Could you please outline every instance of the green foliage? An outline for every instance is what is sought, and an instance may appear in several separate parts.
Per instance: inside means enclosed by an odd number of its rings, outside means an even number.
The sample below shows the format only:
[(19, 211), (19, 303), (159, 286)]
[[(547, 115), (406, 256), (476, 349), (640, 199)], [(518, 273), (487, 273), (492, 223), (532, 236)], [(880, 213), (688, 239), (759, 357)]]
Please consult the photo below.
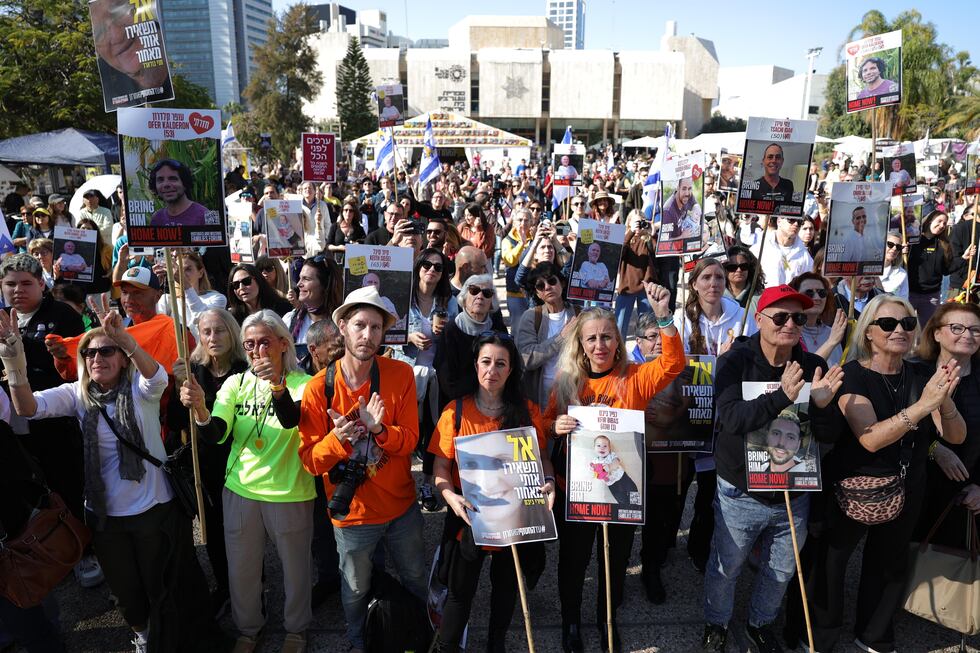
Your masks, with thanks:
[(849, 135), (855, 135), (865, 137), (871, 137), (871, 128), (863, 113), (846, 114), (846, 76), (845, 65), (841, 64), (832, 70), (828, 76), (825, 92), (825, 102), (820, 113), (818, 133), (829, 138), (838, 138)]
[(152, 105), (156, 107), (207, 109), (212, 109), (216, 107), (208, 89), (189, 80), (179, 73), (179, 67), (175, 71), (175, 66), (171, 62), (171, 75), (174, 92), (174, 100), (166, 102), (157, 102)]
[(746, 121), (740, 118), (730, 118), (723, 116), (720, 112), (715, 111), (710, 118), (702, 127), (700, 133), (717, 133), (745, 131), (747, 125)]
[[(309, 127), (311, 120), (303, 111), (303, 104), (314, 99), (322, 82), (322, 75), (317, 68), (316, 58), (307, 37), (317, 30), (317, 20), (308, 6), (299, 3), (269, 22), (268, 43), (255, 49), (253, 55), (256, 71), (244, 93), (251, 110), (251, 123), (257, 132), (272, 133), (272, 154), (288, 162), (299, 145), (301, 133)], [(236, 120), (236, 133), (240, 126)], [(243, 124), (243, 128), (252, 129)]]
[(137, 174), (126, 174), (129, 185), (126, 190), (128, 198), (152, 200), (154, 204), (154, 211), (162, 208), (165, 204), (149, 190), (149, 171), (159, 160), (172, 159), (186, 163), (191, 170), (193, 181), (192, 199), (210, 208), (214, 208), (223, 196), (222, 190), (216, 171), (218, 167), (217, 160), (219, 147), (215, 140), (202, 138), (185, 141), (168, 140), (159, 142), (155, 149), (149, 139), (124, 135), (122, 138), (123, 154), (126, 158), (127, 172), (132, 165)]
[(336, 91), (338, 112), (342, 128), (342, 136), (345, 141), (350, 141), (377, 130), (378, 119), (371, 97), (373, 87), (368, 66), (358, 40), (355, 36), (350, 42), (345, 56), (338, 66)]

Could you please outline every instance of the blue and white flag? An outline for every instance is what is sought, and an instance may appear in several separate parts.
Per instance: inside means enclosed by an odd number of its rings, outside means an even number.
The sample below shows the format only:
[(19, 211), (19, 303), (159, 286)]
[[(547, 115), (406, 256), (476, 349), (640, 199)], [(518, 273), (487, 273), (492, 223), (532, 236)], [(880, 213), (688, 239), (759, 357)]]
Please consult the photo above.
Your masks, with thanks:
[(436, 147), (432, 126), (431, 118), (428, 118), (424, 134), (423, 148), (419, 170), (419, 183), (424, 186), (433, 181), (438, 177), (441, 172), (441, 165)]
[(661, 172), (669, 154), (669, 145), (671, 134), (670, 124), (665, 127), (664, 138), (664, 145), (659, 150), (649, 170), (648, 175), (643, 184), (643, 205), (642, 209), (648, 220), (653, 221), (660, 204), (659, 199)]
[(612, 145), (607, 146), (606, 172), (611, 172), (615, 167), (615, 163)]
[(393, 170), (395, 165), (395, 158), (393, 134), (391, 129), (380, 129), (375, 154), (375, 169), (379, 175), (384, 175)]
[(224, 147), (232, 143), (237, 143), (237, 138), (235, 134), (232, 122), (230, 119), (226, 128), (227, 129), (222, 130), (221, 141), (221, 146)]
[[(574, 189), (570, 186), (555, 186), (553, 183), (552, 188), (553, 199), (552, 210), (556, 210), (560, 203), (574, 194)], [(572, 128), (568, 125), (562, 139), (561, 144), (565, 145), (569, 145), (573, 143)], [(553, 179), (556, 170), (553, 167), (552, 174)]]
[(16, 248), (14, 245), (3, 214), (2, 210), (0, 210), (0, 258), (2, 258), (9, 254), (16, 252)]

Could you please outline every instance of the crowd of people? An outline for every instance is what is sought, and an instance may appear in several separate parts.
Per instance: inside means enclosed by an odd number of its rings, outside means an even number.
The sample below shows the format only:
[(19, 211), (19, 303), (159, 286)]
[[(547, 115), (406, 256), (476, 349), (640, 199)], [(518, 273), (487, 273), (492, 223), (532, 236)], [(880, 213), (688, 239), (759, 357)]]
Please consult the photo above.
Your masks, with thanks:
[[(610, 525), (607, 569), (597, 524), (566, 519), (568, 435), (580, 425), (568, 408), (595, 405), (643, 411), (685, 369), (688, 355), (716, 355), (713, 454), (685, 457), (680, 470), (649, 452), (641, 582), (654, 605), (690, 588), (666, 588), (660, 570), (678, 538), (688, 487), (697, 482), (686, 553), (703, 576), (703, 651), (724, 651), (733, 618), (736, 582), (748, 562), (758, 567), (745, 630), (755, 649), (767, 653), (793, 649), (806, 640), (801, 595), (790, 587), (797, 571), (789, 520), (796, 532), (817, 651), (840, 650), (845, 639), (845, 570), (864, 539), (852, 637), (863, 651), (896, 650), (894, 624), (909, 573), (908, 544), (925, 533), (952, 500), (973, 516), (980, 511), (980, 370), (971, 369), (980, 349), (980, 310), (975, 302), (946, 303), (959, 295), (978, 245), (970, 242), (973, 207), (953, 183), (929, 193), (917, 244), (907, 245), (901, 232), (889, 232), (884, 274), (850, 281), (822, 275), (830, 186), (837, 181), (875, 178), (870, 162), (830, 161), (811, 170), (804, 217), (735, 215), (733, 192), (718, 190), (723, 162), (711, 156), (705, 181), (703, 255), (686, 271), (679, 257), (656, 256), (660, 210), (643, 203), (650, 159), (621, 156), (610, 169), (605, 158), (589, 156), (573, 196), (553, 204), (551, 169), (533, 162), (446, 163), (438, 181), (420, 190), (407, 172), (380, 177), (342, 167), (338, 184), (313, 185), (280, 164), (246, 177), (242, 167), (224, 179), (231, 201), (251, 203), (254, 263), (232, 263), (227, 248), (133, 256), (126, 237), (125, 202), (91, 191), (79, 216), (67, 213), (63, 196), (31, 197), (25, 186), (4, 202), (17, 252), (0, 262), (0, 356), (6, 374), (0, 398), (0, 459), (9, 470), (34, 466), (94, 535), (74, 573), (85, 589), (107, 583), (137, 651), (258, 650), (267, 632), (263, 561), (268, 537), (282, 568), (284, 653), (305, 652), (314, 611), (338, 591), (351, 651), (366, 650), (372, 581), (389, 568), (409, 595), (426, 600), (431, 556), (423, 544), (423, 512), (446, 511), (436, 578), (447, 586), (436, 650), (458, 651), (467, 622), (488, 620), (487, 651), (503, 651), (518, 595), (514, 556), (505, 548), (475, 547), (455, 459), (455, 437), (533, 426), (545, 457), (542, 493), (557, 522), (558, 543), (519, 545), (521, 567), (532, 589), (556, 547), (562, 650), (585, 651), (582, 610), (586, 571), (596, 550), (596, 618), (602, 650), (621, 650), (618, 622), (636, 526)], [(783, 416), (807, 387), (812, 435), (820, 443), (823, 492), (790, 492), (788, 512), (781, 492), (748, 492), (745, 449), (746, 436)], [(412, 249), (413, 260), (407, 343), (382, 344), (398, 318), (373, 284), (343, 295), (345, 250), (356, 242)], [(567, 299), (580, 219), (625, 224), (623, 248), (610, 305)], [(209, 576), (195, 557), (191, 517), (181, 509), (164, 473), (138, 451), (160, 460), (179, 447), (192, 422), (199, 436)], [(0, 626), (31, 653), (65, 650), (49, 603), (21, 608), (0, 595)], [(302, 196), (305, 257), (268, 258), (262, 202), (290, 193)], [(98, 267), (90, 285), (71, 281), (52, 257), (52, 229), (59, 223), (97, 230)], [(0, 525), (14, 534), (28, 521), (37, 490), (12, 473), (1, 477)], [(885, 518), (868, 519), (848, 490), (862, 479), (899, 484), (905, 504)], [(481, 567), (488, 557), (491, 588), (487, 618), (473, 610)], [(180, 359), (173, 321), (183, 314), (189, 334), (190, 360)], [(962, 547), (966, 526), (942, 529), (935, 539)], [(756, 399), (743, 397), (744, 382), (779, 386)], [(605, 628), (608, 586), (613, 614), (612, 643)], [(235, 631), (231, 639), (217, 624), (229, 611)], [(177, 269), (167, 283), (168, 254)]]

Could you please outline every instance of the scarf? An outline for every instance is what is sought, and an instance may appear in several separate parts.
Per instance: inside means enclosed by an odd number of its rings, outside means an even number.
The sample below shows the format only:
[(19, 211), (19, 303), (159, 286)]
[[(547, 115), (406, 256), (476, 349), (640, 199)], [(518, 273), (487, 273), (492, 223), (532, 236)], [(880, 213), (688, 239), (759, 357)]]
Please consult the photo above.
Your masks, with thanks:
[(476, 337), (485, 332), (492, 330), (491, 321), (489, 313), (485, 321), (479, 322), (470, 317), (465, 310), (461, 310), (457, 315), (455, 319), (455, 323), (460, 330), (467, 335)]
[[(96, 514), (100, 521), (104, 519), (106, 512), (105, 486), (101, 472), (102, 467), (99, 450), (98, 424), (101, 416), (100, 407), (107, 406), (115, 402), (116, 410), (114, 425), (120, 437), (140, 448), (145, 448), (144, 441), (135, 414), (130, 378), (124, 374), (115, 388), (107, 391), (99, 390), (95, 383), (89, 383), (88, 396), (93, 405), (87, 409), (82, 419), (84, 469), (85, 472), (84, 494), (91, 510)], [(139, 482), (143, 479), (145, 472), (141, 457), (121, 442), (116, 441), (119, 460), (119, 475), (121, 479)]]

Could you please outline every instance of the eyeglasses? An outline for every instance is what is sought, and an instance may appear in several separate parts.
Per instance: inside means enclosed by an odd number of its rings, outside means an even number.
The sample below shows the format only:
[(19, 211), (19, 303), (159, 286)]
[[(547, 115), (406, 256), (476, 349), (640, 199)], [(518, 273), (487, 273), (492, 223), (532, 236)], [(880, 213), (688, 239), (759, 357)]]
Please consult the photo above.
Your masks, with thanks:
[(427, 271), (433, 268), (437, 273), (441, 273), (443, 270), (443, 264), (436, 262), (432, 262), (428, 260), (422, 260), (420, 263), (421, 268)]
[(547, 287), (551, 287), (559, 285), (559, 280), (557, 276), (552, 275), (546, 278), (542, 278), (537, 281), (534, 286), (537, 291), (543, 291)]
[(889, 333), (894, 332), (900, 324), (905, 333), (914, 331), (918, 323), (917, 316), (908, 316), (899, 319), (892, 317), (883, 317), (872, 320), (871, 325), (875, 325), (884, 331)]
[(239, 287), (248, 287), (252, 285), (253, 281), (253, 277), (247, 277), (236, 281), (232, 281), (230, 285), (232, 290), (234, 291), (239, 289)]
[(493, 289), (485, 288), (481, 288), (477, 286), (468, 286), (468, 293), (472, 296), (476, 296), (482, 294), (484, 298), (490, 299), (494, 293)]
[(252, 351), (258, 348), (268, 348), (271, 344), (271, 340), (268, 338), (263, 338), (257, 341), (249, 339), (242, 342), (243, 348), (247, 351)]
[(636, 338), (637, 340), (650, 341), (657, 341), (660, 337), (659, 331), (656, 335), (650, 336), (637, 335)]
[(488, 330), (480, 333), (478, 337), (478, 341), (480, 340), (496, 338), (506, 341), (512, 341), (512, 337), (507, 333), (502, 331)]
[(727, 273), (732, 273), (738, 271), (746, 272), (751, 270), (752, 266), (748, 263), (727, 263), (723, 265)]
[(886, 241), (886, 248), (889, 249), (899, 248), (902, 246), (901, 243), (896, 243), (888, 241)]
[(827, 297), (827, 293), (826, 289), (820, 288), (822, 289), (808, 289), (802, 292), (805, 295), (811, 298), (818, 297), (822, 299)]
[(791, 319), (796, 326), (801, 326), (806, 323), (807, 317), (804, 312), (797, 312), (793, 313), (787, 312), (782, 312), (771, 315), (764, 313), (760, 313), (771, 320), (776, 326), (782, 327)]
[(948, 323), (950, 324), (945, 324), (940, 327), (948, 327), (951, 332), (955, 335), (961, 335), (968, 331), (971, 336), (976, 339), (980, 339), (980, 326), (974, 326), (968, 327), (962, 324), (956, 323)]
[(108, 345), (108, 346), (85, 348), (78, 350), (84, 359), (94, 359), (97, 354), (104, 358), (109, 358), (122, 349), (115, 345)]

